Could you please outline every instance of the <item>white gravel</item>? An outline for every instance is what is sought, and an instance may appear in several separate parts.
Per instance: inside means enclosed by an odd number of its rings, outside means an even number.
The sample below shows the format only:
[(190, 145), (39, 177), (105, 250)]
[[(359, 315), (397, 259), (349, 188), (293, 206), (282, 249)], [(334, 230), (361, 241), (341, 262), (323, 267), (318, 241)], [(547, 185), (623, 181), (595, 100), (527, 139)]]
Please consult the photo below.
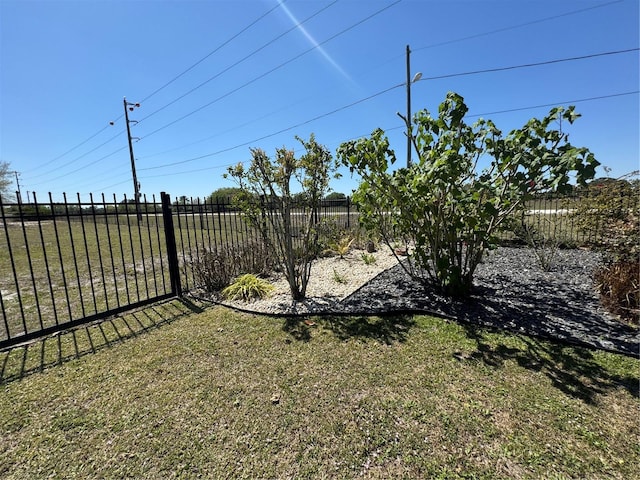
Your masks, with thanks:
[(221, 301), (217, 297), (208, 299), (247, 312), (284, 315), (328, 314), (373, 315), (396, 313), (429, 313), (466, 324), (472, 324), (606, 350), (636, 357), (640, 357), (640, 341), (638, 329), (622, 323), (603, 309), (598, 300), (591, 274), (603, 261), (598, 253), (580, 250), (560, 250), (552, 271), (546, 273), (540, 269), (531, 249), (502, 247), (486, 256), (474, 278), (474, 288), (470, 297), (465, 299), (454, 299), (447, 297), (428, 285), (419, 284), (405, 273), (394, 256), (386, 248), (374, 253), (377, 262), (368, 266), (362, 259), (363, 251), (353, 250), (343, 259), (336, 257), (322, 258), (314, 263), (305, 301), (292, 302), (287, 283), (282, 275), (269, 279), (276, 289), (269, 298), (251, 303)]
[[(238, 309), (247, 310), (258, 313), (292, 313), (299, 314), (330, 310), (342, 300), (382, 272), (398, 263), (394, 255), (384, 248), (372, 253), (357, 249), (353, 249), (342, 258), (338, 256), (321, 258), (314, 261), (307, 290), (307, 298), (299, 302), (292, 302), (289, 286), (284, 274), (275, 274), (267, 279), (275, 288), (272, 294), (267, 298), (250, 302), (232, 301), (217, 299), (219, 303)], [(363, 260), (363, 254), (370, 255), (375, 258), (375, 262), (368, 264)]]

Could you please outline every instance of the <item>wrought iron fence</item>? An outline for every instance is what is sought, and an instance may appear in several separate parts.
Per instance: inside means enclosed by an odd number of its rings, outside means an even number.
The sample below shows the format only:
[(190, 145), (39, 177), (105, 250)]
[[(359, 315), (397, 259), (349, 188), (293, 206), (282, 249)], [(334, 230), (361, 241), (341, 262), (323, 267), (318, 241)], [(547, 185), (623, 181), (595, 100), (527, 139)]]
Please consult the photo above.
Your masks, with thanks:
[(162, 212), (162, 205), (153, 199), (140, 205), (140, 219), (127, 200), (118, 203), (115, 198), (109, 202), (103, 195), (98, 202), (92, 197), (89, 203), (71, 201), (65, 197), (63, 202), (53, 202), (50, 195), (48, 203), (39, 203), (35, 194), (33, 203), (4, 204), (0, 198), (0, 272), (0, 308), (2, 312), (0, 327), (0, 347), (6, 346), (110, 315), (165, 298), (177, 295), (177, 284), (170, 279), (170, 241)]
[[(90, 202), (68, 199), (65, 194), (62, 202), (54, 202), (50, 194), (47, 202), (39, 202), (34, 193), (32, 203), (4, 203), (0, 197), (0, 307), (2, 314), (0, 325), (0, 348), (26, 341), (164, 299), (174, 297), (199, 286), (194, 268), (207, 253), (214, 250), (227, 253), (243, 245), (260, 245), (262, 241), (259, 233), (244, 220), (241, 214), (228, 199), (217, 199), (213, 201), (187, 200), (171, 202), (167, 194), (162, 193), (160, 201), (145, 198), (137, 204), (126, 197), (122, 200), (90, 197)], [(340, 218), (342, 225), (349, 227), (354, 221), (350, 200), (326, 201), (320, 205), (319, 216)], [(245, 248), (241, 251), (256, 265), (263, 261), (260, 248)]]
[[(34, 193), (32, 203), (4, 203), (0, 197), (0, 349), (9, 346), (164, 299), (174, 297), (201, 286), (195, 267), (210, 251), (226, 254), (242, 252), (244, 265), (259, 271), (265, 253), (260, 233), (246, 222), (240, 211), (227, 198), (208, 201), (183, 199), (171, 202), (169, 195), (162, 193), (159, 201), (145, 198), (137, 205), (126, 197), (122, 200), (90, 197), (90, 202), (72, 201), (65, 196), (63, 202), (53, 202), (50, 194), (47, 202), (38, 202)], [(545, 235), (556, 237), (569, 245), (593, 244), (602, 231), (606, 231), (611, 212), (602, 215), (595, 208), (589, 230), (580, 226), (575, 214), (586, 194), (572, 197), (542, 196), (528, 203), (520, 220)], [(348, 198), (322, 201), (313, 220), (317, 224), (329, 218), (338, 228), (351, 229), (357, 227), (358, 211)], [(621, 211), (638, 208), (638, 197), (634, 194), (620, 197), (615, 206)], [(304, 218), (305, 210), (293, 208), (293, 218)]]

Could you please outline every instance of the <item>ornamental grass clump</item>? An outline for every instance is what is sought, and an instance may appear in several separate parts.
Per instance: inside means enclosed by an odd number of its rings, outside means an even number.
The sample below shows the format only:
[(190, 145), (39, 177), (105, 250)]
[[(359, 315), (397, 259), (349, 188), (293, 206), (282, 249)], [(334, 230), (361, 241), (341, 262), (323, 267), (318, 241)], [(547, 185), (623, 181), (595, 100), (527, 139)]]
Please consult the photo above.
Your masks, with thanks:
[(253, 300), (266, 298), (274, 289), (274, 286), (270, 284), (265, 280), (258, 277), (252, 274), (244, 274), (239, 277), (230, 285), (222, 290), (222, 295), (229, 300), (236, 300), (248, 302)]
[(344, 256), (350, 251), (351, 247), (354, 242), (354, 238), (349, 236), (345, 236), (335, 240), (329, 241), (329, 247), (327, 250), (332, 253), (334, 253), (339, 256), (340, 259), (344, 259)]

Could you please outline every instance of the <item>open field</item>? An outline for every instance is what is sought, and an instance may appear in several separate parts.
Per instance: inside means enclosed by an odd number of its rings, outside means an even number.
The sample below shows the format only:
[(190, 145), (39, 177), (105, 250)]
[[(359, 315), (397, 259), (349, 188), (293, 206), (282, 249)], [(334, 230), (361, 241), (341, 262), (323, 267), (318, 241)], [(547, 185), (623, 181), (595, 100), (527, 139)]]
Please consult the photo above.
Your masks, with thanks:
[(235, 314), (217, 307), (198, 312), (195, 306), (175, 301), (159, 305), (0, 354), (0, 477), (9, 479), (78, 478), (493, 478), (635, 478), (640, 457), (639, 360), (622, 356), (553, 344), (525, 337), (494, 333), (425, 316), (377, 318), (334, 317), (305, 322)]
[(158, 228), (139, 228), (131, 224), (110, 224), (91, 222), (49, 221), (21, 223), (8, 223), (0, 232), (0, 286), (3, 304), (4, 321), (0, 323), (0, 340), (7, 337), (7, 327), (12, 336), (25, 331), (31, 331), (98, 313), (166, 292), (168, 283), (164, 238)]

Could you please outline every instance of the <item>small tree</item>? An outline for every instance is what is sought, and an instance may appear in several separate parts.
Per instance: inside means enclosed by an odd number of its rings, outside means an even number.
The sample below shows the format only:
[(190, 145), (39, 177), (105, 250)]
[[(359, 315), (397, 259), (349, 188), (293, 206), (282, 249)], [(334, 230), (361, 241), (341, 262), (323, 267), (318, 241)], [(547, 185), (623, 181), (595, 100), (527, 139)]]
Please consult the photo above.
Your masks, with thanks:
[[(569, 189), (571, 172), (579, 183), (593, 177), (598, 163), (586, 148), (577, 148), (568, 143), (566, 133), (550, 128), (553, 122), (563, 118), (571, 123), (578, 117), (573, 108), (555, 108), (542, 120), (532, 119), (523, 128), (512, 131), (505, 138), (491, 121), (480, 120), (471, 126), (463, 122), (467, 109), (462, 97), (450, 92), (439, 108), (439, 117), (433, 117), (425, 109), (414, 116), (415, 127), (405, 118), (418, 159), (408, 167), (389, 172), (389, 168), (396, 158), (382, 130), (376, 130), (370, 137), (344, 143), (338, 149), (339, 159), (363, 179), (353, 197), (360, 207), (361, 219), (365, 227), (378, 233), (390, 248), (402, 243), (401, 248), (392, 251), (410, 251), (408, 262), (401, 263), (410, 275), (424, 282), (433, 282), (447, 294), (460, 296), (469, 295), (474, 273), (486, 250), (496, 245), (496, 234), (506, 227), (506, 219), (518, 209), (529, 196), (537, 192)], [(480, 169), (482, 163), (488, 163), (487, 167)]]
[[(283, 148), (277, 149), (275, 160), (270, 159), (262, 149), (251, 149), (252, 158), (250, 166), (246, 169), (241, 163), (234, 167), (229, 168), (225, 177), (229, 176), (237, 183), (241, 190), (236, 197), (236, 202), (250, 223), (260, 231), (266, 245), (274, 250), (283, 265), (293, 300), (300, 300), (305, 298), (313, 260), (317, 249), (317, 231), (315, 227), (318, 214), (319, 201), (328, 193), (330, 179), (335, 172), (335, 165), (331, 155), (325, 147), (318, 144), (313, 134), (307, 142), (296, 136), (307, 152), (300, 158), (296, 160), (293, 151)], [(294, 194), (292, 190), (296, 182), (301, 191)]]
[(240, 189), (236, 187), (222, 187), (213, 191), (210, 195), (206, 197), (206, 201), (210, 203), (227, 202), (232, 201), (238, 193), (239, 193)]
[(4, 196), (3, 197), (9, 193), (9, 187), (11, 184), (11, 179), (10, 177), (11, 173), (9, 169), (11, 165), (7, 162), (0, 162), (0, 196)]

